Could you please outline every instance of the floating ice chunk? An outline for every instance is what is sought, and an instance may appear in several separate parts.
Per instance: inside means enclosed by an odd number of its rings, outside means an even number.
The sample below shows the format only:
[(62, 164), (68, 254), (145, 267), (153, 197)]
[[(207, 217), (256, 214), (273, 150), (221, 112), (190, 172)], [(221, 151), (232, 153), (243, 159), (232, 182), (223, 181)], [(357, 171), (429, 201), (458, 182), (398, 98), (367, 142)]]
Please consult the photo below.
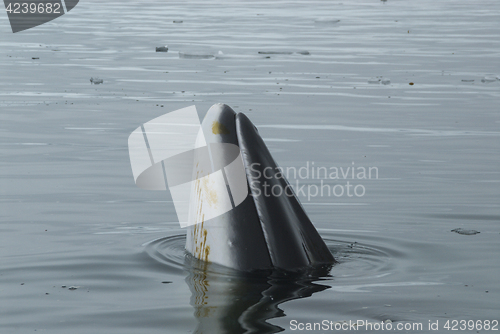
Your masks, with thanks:
[(385, 78), (382, 76), (378, 76), (376, 77), (371, 77), (368, 81), (369, 84), (379, 84), (388, 85), (392, 82), (391, 81), (389, 78)]
[(296, 52), (288, 51), (258, 51), (258, 54), (267, 55), (290, 55), (294, 54), (305, 55), (310, 55), (310, 52), (306, 50), (301, 50), (299, 51), (294, 51)]
[(291, 55), (295, 53), (295, 54), (306, 55), (310, 55), (310, 52), (306, 50), (303, 50), (299, 51), (294, 51), (296, 52), (288, 51), (258, 51), (258, 54), (269, 55)]
[(103, 83), (103, 79), (100, 79), (96, 77), (96, 78), (91, 77), (90, 80), (91, 84), (95, 84), (96, 85), (101, 84)]
[(497, 81), (498, 79), (499, 81), (498, 76), (492, 75), (488, 75), (484, 77), (481, 80), (482, 83), (491, 83)]
[(214, 55), (210, 54), (201, 54), (187, 53), (179, 52), (179, 58), (190, 59), (213, 59), (214, 57)]
[(168, 52), (168, 46), (166, 45), (164, 46), (156, 47), (156, 52)]
[(451, 230), (451, 232), (455, 232), (459, 234), (466, 235), (474, 235), (480, 233), (479, 231), (473, 230), (468, 230), (460, 228), (456, 228), (458, 229)]
[(216, 59), (224, 59), (229, 57), (222, 52), (223, 51), (218, 51), (218, 52), (215, 56)]

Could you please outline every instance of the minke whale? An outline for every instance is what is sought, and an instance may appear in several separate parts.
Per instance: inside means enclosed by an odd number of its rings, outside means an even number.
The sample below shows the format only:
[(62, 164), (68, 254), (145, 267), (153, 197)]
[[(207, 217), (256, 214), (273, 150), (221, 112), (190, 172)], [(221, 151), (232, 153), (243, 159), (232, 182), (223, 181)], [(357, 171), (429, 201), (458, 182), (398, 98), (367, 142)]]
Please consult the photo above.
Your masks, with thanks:
[(201, 124), (195, 107), (191, 106), (168, 113), (143, 124), (132, 132), (128, 140), (129, 152), (134, 179), (138, 187), (151, 190), (165, 190), (169, 189), (180, 225), (187, 228), (185, 251), (202, 262), (220, 265), (245, 272), (280, 269), (290, 271), (333, 264), (334, 258), (308, 217), (289, 183), (273, 158), (256, 128), (245, 114), (235, 112), (226, 104), (216, 104), (210, 108)]
[[(297, 271), (301, 269), (333, 264), (335, 260), (332, 254), (308, 217), (299, 200), (284, 175), (279, 172), (278, 166), (265, 144), (257, 129), (245, 114), (236, 112), (225, 104), (215, 104), (210, 108), (201, 124), (205, 145), (224, 144), (233, 144), (222, 148), (237, 147), (239, 151), (238, 158), (242, 160), (246, 182), (239, 187), (246, 187), (244, 194), (248, 193), (247, 197), (242, 197), (231, 210), (209, 219), (199, 218), (198, 223), (187, 226), (186, 251), (199, 260), (246, 272), (265, 270), (274, 270)], [(191, 197), (190, 207), (200, 208), (204, 205), (217, 205), (217, 196)], [(226, 165), (234, 160), (234, 152), (223, 153), (210, 155), (212, 165)], [(193, 193), (200, 193), (200, 187), (208, 187), (198, 179)]]

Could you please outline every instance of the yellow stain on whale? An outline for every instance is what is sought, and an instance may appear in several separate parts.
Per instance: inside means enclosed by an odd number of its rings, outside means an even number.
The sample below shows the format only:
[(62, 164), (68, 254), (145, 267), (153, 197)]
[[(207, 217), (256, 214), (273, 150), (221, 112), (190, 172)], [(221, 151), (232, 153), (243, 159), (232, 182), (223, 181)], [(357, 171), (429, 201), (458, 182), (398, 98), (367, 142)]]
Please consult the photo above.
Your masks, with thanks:
[(230, 131), (222, 124), (217, 121), (214, 121), (212, 124), (212, 130), (213, 134), (230, 134)]

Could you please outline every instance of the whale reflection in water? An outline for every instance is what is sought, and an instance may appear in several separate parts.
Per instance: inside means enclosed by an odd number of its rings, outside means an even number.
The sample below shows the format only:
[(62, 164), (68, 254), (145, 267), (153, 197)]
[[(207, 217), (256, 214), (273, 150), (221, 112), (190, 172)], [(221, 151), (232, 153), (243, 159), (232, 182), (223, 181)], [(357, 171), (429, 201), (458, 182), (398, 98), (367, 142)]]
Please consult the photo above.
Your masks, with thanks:
[(267, 323), (269, 319), (286, 316), (284, 312), (279, 308), (279, 304), (296, 299), (309, 297), (313, 294), (330, 288), (329, 286), (313, 282), (320, 281), (328, 276), (332, 265), (326, 265), (294, 272), (289, 272), (276, 269), (249, 273), (234, 270), (203, 261), (187, 255), (186, 260), (186, 268), (190, 268), (189, 273), (185, 280), (192, 293), (190, 304), (195, 308), (194, 315), (199, 323), (193, 333), (201, 334), (218, 333), (222, 334), (249, 333), (281, 333), (284, 329), (278, 326)]

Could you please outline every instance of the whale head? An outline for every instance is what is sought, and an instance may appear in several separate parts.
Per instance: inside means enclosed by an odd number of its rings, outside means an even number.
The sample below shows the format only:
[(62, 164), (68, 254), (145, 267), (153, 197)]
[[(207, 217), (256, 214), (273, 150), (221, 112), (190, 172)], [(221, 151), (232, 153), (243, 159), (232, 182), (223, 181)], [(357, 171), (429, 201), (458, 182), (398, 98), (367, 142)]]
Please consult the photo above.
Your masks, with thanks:
[[(241, 175), (237, 175), (239, 168), (233, 168), (236, 172), (229, 176), (230, 170), (223, 168), (219, 176), (222, 182), (211, 183), (209, 177), (197, 179), (195, 195), (203, 192), (205, 196), (191, 197), (190, 205), (198, 215), (207, 208), (225, 205), (217, 194), (228, 191), (232, 208), (213, 218), (205, 219), (203, 215), (198, 219), (199, 223), (187, 226), (186, 250), (194, 257), (205, 262), (216, 264), (246, 272), (253, 271), (278, 269), (290, 271), (335, 263), (334, 257), (311, 222), (289, 183), (280, 170), (256, 128), (245, 114), (235, 112), (226, 104), (215, 104), (208, 111), (201, 125), (204, 142), (199, 144), (209, 147), (208, 157), (211, 166), (241, 166)], [(205, 171), (196, 163), (197, 173)]]

